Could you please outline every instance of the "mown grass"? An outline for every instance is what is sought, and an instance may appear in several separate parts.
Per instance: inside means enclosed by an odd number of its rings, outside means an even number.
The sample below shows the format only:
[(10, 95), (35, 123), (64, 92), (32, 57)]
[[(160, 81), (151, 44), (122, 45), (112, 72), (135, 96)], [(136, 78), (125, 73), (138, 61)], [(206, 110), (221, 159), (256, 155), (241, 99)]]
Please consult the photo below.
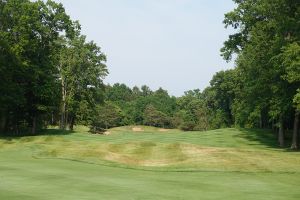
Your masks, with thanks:
[(0, 199), (133, 199), (300, 199), (300, 152), (289, 152), (285, 149), (278, 149), (274, 138), (271, 132), (265, 130), (225, 129), (203, 132), (182, 132), (178, 130), (163, 130), (151, 127), (140, 127), (143, 131), (134, 132), (131, 127), (120, 127), (109, 130), (110, 135), (94, 135), (89, 133), (85, 127), (79, 127), (73, 132), (63, 132), (53, 129), (44, 132), (39, 136), (32, 136), (17, 138), (0, 138)]

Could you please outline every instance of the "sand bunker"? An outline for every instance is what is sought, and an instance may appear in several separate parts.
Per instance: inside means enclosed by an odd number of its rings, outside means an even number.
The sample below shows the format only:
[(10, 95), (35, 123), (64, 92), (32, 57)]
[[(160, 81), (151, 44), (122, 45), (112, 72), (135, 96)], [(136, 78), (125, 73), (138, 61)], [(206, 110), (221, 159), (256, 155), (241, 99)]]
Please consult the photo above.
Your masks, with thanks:
[(166, 132), (170, 130), (168, 129), (164, 129), (162, 128), (157, 131), (162, 132)]
[(142, 128), (138, 127), (134, 127), (133, 126), (132, 131), (137, 132), (143, 132), (144, 130)]
[(107, 135), (112, 134), (108, 131), (106, 131), (102, 134)]

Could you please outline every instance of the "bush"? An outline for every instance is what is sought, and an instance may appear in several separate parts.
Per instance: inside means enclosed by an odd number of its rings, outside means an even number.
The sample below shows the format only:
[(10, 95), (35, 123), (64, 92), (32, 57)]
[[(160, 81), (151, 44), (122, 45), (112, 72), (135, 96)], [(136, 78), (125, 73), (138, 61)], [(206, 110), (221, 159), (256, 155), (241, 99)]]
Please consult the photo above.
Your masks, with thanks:
[(195, 123), (190, 121), (191, 122), (183, 122), (180, 126), (179, 128), (184, 131), (193, 131), (196, 125)]

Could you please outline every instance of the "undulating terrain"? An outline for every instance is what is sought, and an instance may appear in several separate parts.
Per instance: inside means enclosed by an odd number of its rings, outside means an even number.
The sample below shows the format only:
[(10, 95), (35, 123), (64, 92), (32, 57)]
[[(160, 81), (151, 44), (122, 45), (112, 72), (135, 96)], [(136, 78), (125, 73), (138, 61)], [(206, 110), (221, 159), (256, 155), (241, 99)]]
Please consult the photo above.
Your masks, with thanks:
[(103, 135), (95, 135), (88, 133), (86, 128), (77, 126), (74, 132), (64, 132), (54, 129), (49, 129), (39, 136), (32, 136), (16, 138), (0, 138), (0, 199), (8, 200), (13, 199), (130, 199), (270, 199), (300, 199), (300, 152), (291, 152), (287, 149), (278, 149), (272, 133), (266, 130), (259, 130), (236, 129), (230, 128), (204, 132), (186, 132), (141, 126), (137, 127), (130, 126), (111, 129)]

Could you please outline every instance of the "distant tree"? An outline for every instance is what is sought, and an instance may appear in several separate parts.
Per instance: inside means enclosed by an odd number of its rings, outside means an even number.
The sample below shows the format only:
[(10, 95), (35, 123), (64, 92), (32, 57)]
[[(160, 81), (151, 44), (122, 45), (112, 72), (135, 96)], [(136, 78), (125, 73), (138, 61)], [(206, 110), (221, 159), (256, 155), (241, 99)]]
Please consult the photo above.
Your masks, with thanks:
[(142, 96), (142, 92), (139, 87), (135, 86), (132, 88), (132, 94), (134, 99), (136, 99), (141, 96)]
[(235, 89), (236, 85), (235, 76), (235, 71), (233, 70), (229, 70), (225, 71), (221, 71), (215, 74), (210, 82), (211, 88), (211, 90), (214, 90), (215, 108), (216, 117), (220, 117), (223, 119), (218, 119), (222, 121), (219, 125), (216, 126), (220, 127), (225, 126), (227, 127), (232, 125), (234, 120), (232, 114), (232, 107), (235, 97)]
[(119, 126), (121, 121), (121, 112), (120, 108), (115, 105), (111, 102), (105, 102), (105, 104), (103, 105), (97, 105), (93, 116), (91, 122), (91, 130), (94, 131), (107, 129), (113, 127)]
[(146, 125), (160, 127), (164, 127), (169, 124), (169, 121), (167, 115), (162, 112), (157, 110), (154, 106), (150, 105), (148, 105), (145, 110), (144, 113), (144, 124)]
[(148, 86), (144, 85), (141, 87), (142, 94), (143, 96), (147, 96), (152, 94), (153, 92), (152, 91)]
[[(177, 120), (172, 122), (177, 124), (180, 120), (182, 122), (176, 126), (184, 130), (206, 130), (210, 128), (209, 119), (209, 113), (204, 100), (202, 94), (199, 90), (189, 90), (191, 91), (186, 91), (184, 96), (177, 98), (177, 107), (179, 111), (174, 115), (173, 120)], [(181, 120), (178, 119), (181, 118)]]
[(121, 109), (122, 113), (122, 118), (121, 123), (122, 125), (139, 124), (144, 124), (144, 111), (148, 105), (152, 105), (153, 107), (164, 115), (168, 116), (168, 118), (172, 117), (176, 109), (176, 98), (169, 96), (168, 92), (160, 88), (156, 91), (151, 91), (149, 87), (144, 85), (140, 89), (136, 86), (131, 89), (124, 84), (117, 83), (112, 86), (106, 86), (106, 92), (105, 97), (107, 101), (111, 101)]
[(126, 102), (131, 101), (133, 97), (132, 91), (129, 87), (124, 84), (121, 84), (117, 83), (112, 86), (107, 87), (107, 91), (106, 93), (107, 99), (109, 99), (111, 101), (123, 103)]
[(177, 120), (178, 121), (173, 121), (173, 123), (178, 123), (176, 124), (177, 128), (181, 129), (185, 131), (193, 131), (196, 126), (196, 120), (195, 118), (189, 111), (185, 110), (179, 110), (174, 116), (173, 120)]

